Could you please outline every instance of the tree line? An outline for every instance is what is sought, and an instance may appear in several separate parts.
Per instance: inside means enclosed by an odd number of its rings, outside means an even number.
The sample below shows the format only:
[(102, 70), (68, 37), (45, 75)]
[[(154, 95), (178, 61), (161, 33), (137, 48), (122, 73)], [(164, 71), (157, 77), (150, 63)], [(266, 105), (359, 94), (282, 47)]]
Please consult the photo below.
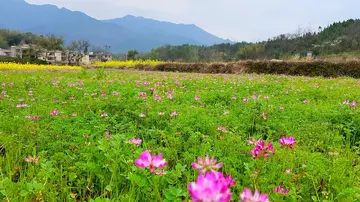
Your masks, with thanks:
[(324, 56), (332, 54), (337, 54), (347, 52), (355, 52), (360, 50), (360, 19), (355, 20), (351, 19), (346, 21), (334, 23), (324, 28), (320, 27), (316, 30), (309, 28), (299, 28), (295, 33), (289, 34), (283, 34), (267, 40), (255, 43), (241, 42), (230, 44), (221, 44), (210, 46), (200, 46), (192, 45), (172, 46), (168, 45), (156, 48), (147, 53), (138, 54), (137, 58), (144, 59), (153, 59), (167, 61), (198, 62), (225, 61), (229, 61), (253, 59), (288, 59), (294, 57), (305, 56), (309, 51), (315, 56)]

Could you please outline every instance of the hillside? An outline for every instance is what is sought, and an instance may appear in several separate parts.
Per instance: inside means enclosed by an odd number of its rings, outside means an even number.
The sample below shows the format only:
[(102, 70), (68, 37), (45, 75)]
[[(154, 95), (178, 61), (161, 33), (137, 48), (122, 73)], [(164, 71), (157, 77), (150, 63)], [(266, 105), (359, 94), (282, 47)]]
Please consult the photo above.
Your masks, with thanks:
[[(133, 27), (129, 24), (122, 26), (117, 23), (110, 23), (97, 20), (81, 12), (77, 12), (71, 11), (65, 8), (61, 8), (51, 5), (32, 5), (27, 3), (23, 0), (0, 0), (0, 28), (13, 29), (20, 31), (46, 35), (53, 34), (63, 37), (68, 44), (73, 40), (89, 40), (93, 45), (100, 46), (110, 45), (113, 52), (125, 52), (130, 49), (136, 49), (140, 51), (147, 51), (153, 48), (167, 44), (172, 45), (190, 44), (201, 45), (209, 45), (224, 42), (224, 40), (214, 36), (193, 25), (180, 25), (152, 20), (144, 21), (138, 21), (132, 23)], [(184, 35), (180, 35), (169, 32), (165, 34), (158, 32), (138, 32), (143, 27), (150, 27), (145, 23), (156, 23), (160, 26), (166, 27), (171, 24), (173, 29)], [(119, 22), (119, 19), (113, 21)], [(161, 28), (162, 30), (168, 28)]]
[(248, 43), (244, 42), (232, 44), (219, 44), (208, 47), (191, 45), (173, 46), (165, 46), (154, 49), (148, 53), (141, 56), (143, 58), (157, 59), (167, 61), (182, 61), (193, 62), (216, 61), (231, 61), (243, 59), (288, 59), (296, 56), (304, 57), (308, 51), (312, 52), (314, 56), (324, 56), (343, 53), (356, 52), (360, 51), (360, 20), (355, 20), (351, 19), (346, 21), (334, 23), (324, 28), (320, 27), (318, 30), (299, 30), (295, 33), (291, 34), (283, 34), (267, 40), (256, 43)]

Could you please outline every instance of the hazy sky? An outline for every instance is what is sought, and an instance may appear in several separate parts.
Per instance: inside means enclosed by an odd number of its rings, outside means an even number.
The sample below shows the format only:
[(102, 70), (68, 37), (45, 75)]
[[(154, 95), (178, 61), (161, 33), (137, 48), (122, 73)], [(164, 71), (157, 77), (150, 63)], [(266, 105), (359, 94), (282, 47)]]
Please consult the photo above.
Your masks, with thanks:
[(360, 0), (354, 0), (263, 0), (46, 0), (45, 0), (25, 0), (33, 4), (53, 4), (59, 7), (65, 7), (71, 10), (81, 11), (97, 19), (107, 19), (121, 17), (128, 14), (178, 23), (195, 24), (207, 31), (220, 37), (238, 41), (258, 41), (284, 33), (292, 33), (299, 27), (311, 27), (315, 30), (320, 26), (326, 26), (335, 21), (345, 20), (351, 18), (360, 18)]

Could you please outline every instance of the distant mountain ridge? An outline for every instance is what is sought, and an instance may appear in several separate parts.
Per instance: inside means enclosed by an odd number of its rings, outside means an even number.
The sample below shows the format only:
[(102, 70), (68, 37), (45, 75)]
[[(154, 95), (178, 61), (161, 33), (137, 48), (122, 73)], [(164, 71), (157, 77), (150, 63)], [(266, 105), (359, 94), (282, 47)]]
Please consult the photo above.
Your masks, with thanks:
[(184, 44), (201, 45), (210, 45), (227, 42), (228, 41), (215, 36), (194, 25), (176, 24), (168, 22), (163, 22), (129, 15), (122, 18), (101, 21), (93, 18), (81, 12), (71, 11), (65, 8), (59, 8), (53, 5), (32, 5), (22, 0), (0, 0), (0, 28), (13, 29), (25, 32), (32, 32), (36, 34), (53, 34), (64, 37), (65, 41), (69, 43), (73, 40), (88, 40), (94, 45), (99, 46), (103, 46), (107, 45), (111, 46), (111, 51), (116, 52), (125, 52), (130, 49), (135, 49), (139, 51), (148, 51), (154, 48), (165, 45), (180, 45)]

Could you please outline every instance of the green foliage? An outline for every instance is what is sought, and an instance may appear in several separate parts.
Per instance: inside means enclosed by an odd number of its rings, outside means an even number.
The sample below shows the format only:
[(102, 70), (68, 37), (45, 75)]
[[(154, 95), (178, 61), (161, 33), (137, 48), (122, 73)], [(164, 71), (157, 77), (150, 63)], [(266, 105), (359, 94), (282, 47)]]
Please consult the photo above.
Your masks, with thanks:
[[(5, 149), (0, 151), (0, 200), (10, 201), (188, 201), (187, 184), (194, 181), (199, 172), (192, 169), (191, 163), (208, 154), (224, 164), (220, 171), (233, 177), (237, 183), (232, 189), (233, 201), (238, 201), (240, 193), (247, 187), (269, 194), (271, 201), (284, 202), (301, 201), (358, 201), (360, 196), (360, 170), (359, 159), (360, 127), (359, 108), (341, 104), (345, 100), (360, 102), (360, 90), (358, 81), (351, 78), (326, 79), (322, 78), (258, 75), (215, 75), (154, 72), (110, 71), (100, 69), (96, 71), (71, 72), (53, 71), (19, 72), (13, 71), (0, 72), (0, 106), (0, 145)], [(162, 153), (167, 162), (164, 176), (151, 174), (149, 170), (136, 167), (134, 162), (145, 149), (155, 154)], [(253, 159), (249, 153), (253, 147), (246, 142), (251, 137), (272, 142), (276, 153), (267, 159)], [(294, 136), (298, 144), (292, 149), (281, 146), (277, 141), (283, 136)], [(280, 185), (290, 189), (288, 196), (274, 193), (272, 189)], [(27, 163), (23, 159), (30, 156), (40, 157), (40, 163)], [(132, 137), (141, 138), (142, 144), (137, 146), (128, 143)], [(147, 97), (139, 99), (138, 92), (147, 92)], [(30, 120), (26, 116), (40, 116), (40, 120)], [(51, 117), (50, 112), (56, 109), (60, 113)], [(15, 107), (19, 103), (30, 105), (23, 108)], [(162, 96), (162, 101), (153, 100), (155, 95)], [(178, 112), (177, 117), (170, 117), (170, 112)], [(226, 132), (218, 130), (218, 126), (226, 127)], [(174, 99), (166, 98), (171, 90)], [(290, 174), (283, 173), (290, 167)], [(199, 96), (201, 100), (195, 100), (194, 96)], [(252, 99), (251, 95), (256, 95), (257, 99)], [(101, 117), (106, 112), (109, 117)], [(306, 98), (310, 103), (303, 103)], [(146, 117), (139, 117), (142, 112)], [(244, 102), (245, 97), (251, 101)], [(150, 81), (150, 85), (143, 84)]]
[(299, 28), (294, 34), (282, 34), (266, 41), (255, 43), (240, 42), (233, 44), (220, 44), (207, 47), (203, 46), (188, 45), (176, 46), (166, 46), (154, 49), (148, 53), (141, 55), (141, 59), (155, 59), (165, 61), (200, 62), (225, 61), (231, 61), (249, 59), (287, 59), (295, 56), (295, 54), (305, 57), (308, 51), (312, 51), (314, 56), (322, 56), (332, 54), (336, 54), (355, 51), (359, 51), (360, 33), (360, 20), (350, 20), (335, 23), (325, 28), (321, 28), (317, 31), (310, 29)]

